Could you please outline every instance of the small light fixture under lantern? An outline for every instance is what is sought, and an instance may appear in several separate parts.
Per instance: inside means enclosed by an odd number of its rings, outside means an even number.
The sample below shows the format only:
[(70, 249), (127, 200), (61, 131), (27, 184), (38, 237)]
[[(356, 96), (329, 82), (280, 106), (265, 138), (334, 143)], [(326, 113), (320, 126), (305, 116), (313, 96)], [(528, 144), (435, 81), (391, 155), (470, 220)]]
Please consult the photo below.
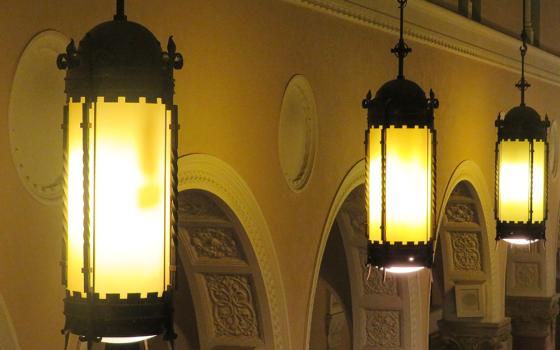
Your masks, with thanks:
[(366, 131), (366, 208), (368, 215), (368, 265), (393, 273), (408, 273), (431, 267), (433, 260), (433, 237), (435, 218), (435, 171), (436, 157), (435, 153), (436, 135), (434, 124), (434, 110), (439, 104), (431, 90), (428, 98), (423, 90), (414, 82), (403, 78), (404, 59), (411, 50), (405, 43), (403, 37), (403, 15), (407, 0), (397, 0), (400, 8), (400, 40), (392, 51), (398, 58), (399, 68), (397, 79), (385, 83), (377, 92), (373, 99), (370, 91), (362, 104), (368, 111), (368, 127)]

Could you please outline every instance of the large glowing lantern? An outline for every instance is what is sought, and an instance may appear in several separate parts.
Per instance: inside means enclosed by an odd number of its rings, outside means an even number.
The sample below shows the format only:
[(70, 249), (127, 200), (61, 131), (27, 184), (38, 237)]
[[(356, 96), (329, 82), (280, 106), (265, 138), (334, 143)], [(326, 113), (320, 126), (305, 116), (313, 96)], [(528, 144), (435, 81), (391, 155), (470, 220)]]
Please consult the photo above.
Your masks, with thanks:
[(401, 39), (393, 51), (399, 59), (399, 73), (397, 79), (385, 83), (378, 91), (373, 99), (370, 92), (363, 102), (363, 107), (368, 109), (368, 127), (366, 131), (366, 198), (368, 218), (368, 265), (396, 273), (412, 272), (432, 265), (433, 257), (434, 208), (435, 198), (435, 145), (436, 141), (433, 110), (439, 105), (432, 92), (428, 99), (423, 90), (415, 83), (403, 77), (403, 59), (411, 51), (404, 42), (402, 35), (403, 11), (406, 1), (399, 0), (401, 11)]
[(545, 223), (547, 215), (547, 184), (548, 154), (547, 131), (549, 124), (548, 117), (543, 122), (535, 110), (523, 104), (514, 108), (507, 113), (504, 119), (498, 117), (496, 124), (498, 131), (498, 140), (496, 144), (496, 200), (497, 240), (503, 240), (515, 244), (526, 244), (545, 238)]
[[(524, 68), (527, 49), (527, 37), (525, 25), (523, 20), (522, 44), (520, 48), (521, 60), (521, 79), (516, 85), (521, 93), (521, 101), (520, 106), (512, 108), (502, 120), (499, 114), (495, 124), (498, 130), (498, 139), (496, 143), (496, 159), (495, 217), (497, 222), (496, 240), (503, 240), (512, 244), (528, 244), (545, 238), (545, 224), (547, 216), (547, 190), (548, 156), (547, 130), (550, 125), (548, 118), (542, 121), (540, 115), (532, 108), (525, 105), (525, 91), (531, 86), (525, 79)], [(525, 0), (523, 4), (525, 10)]]
[(178, 121), (177, 108), (173, 103), (173, 70), (182, 68), (182, 56), (175, 51), (175, 45), (170, 37), (167, 53), (162, 51), (160, 44), (150, 31), (138, 24), (127, 20), (124, 14), (124, 0), (118, 0), (114, 20), (100, 24), (87, 33), (76, 50), (73, 41), (68, 45), (67, 52), (58, 57), (58, 68), (67, 70), (66, 81), (67, 104), (64, 108), (63, 132), (64, 136), (65, 224), (66, 238), (63, 263), (63, 278), (67, 291), (64, 306), (66, 334), (74, 333), (90, 344), (95, 341), (114, 343), (136, 342), (160, 334), (170, 341), (174, 338), (172, 315), (172, 288), (174, 264), (174, 236), (176, 231), (177, 139)]

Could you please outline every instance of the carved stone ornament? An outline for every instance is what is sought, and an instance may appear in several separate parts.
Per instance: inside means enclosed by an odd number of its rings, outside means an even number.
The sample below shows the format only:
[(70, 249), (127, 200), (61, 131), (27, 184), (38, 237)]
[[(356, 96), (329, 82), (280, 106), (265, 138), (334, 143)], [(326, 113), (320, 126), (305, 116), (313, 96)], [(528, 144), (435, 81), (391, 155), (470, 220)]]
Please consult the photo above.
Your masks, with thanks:
[(514, 280), (516, 288), (525, 289), (534, 289), (538, 288), (540, 283), (539, 270), (539, 263), (523, 262), (515, 262), (514, 265), (515, 276)]
[(400, 311), (376, 311), (367, 311), (366, 330), (366, 341), (368, 346), (387, 347), (401, 347), (401, 334)]
[(335, 295), (331, 294), (329, 296), (329, 311), (327, 315), (327, 324), (328, 328), (327, 341), (328, 349), (339, 349), (343, 344), (343, 333), (346, 327), (346, 318), (343, 306)]
[(454, 189), (451, 195), (453, 197), (462, 197), (472, 199), (472, 194), (469, 188), (469, 187), (465, 181), (461, 181)]
[(367, 215), (365, 203), (364, 190), (364, 186), (359, 186), (352, 191), (345, 201), (342, 208), (348, 216), (351, 226), (355, 234), (365, 237), (367, 236)]
[(194, 191), (184, 191), (179, 193), (179, 216), (181, 221), (186, 221), (188, 217), (192, 217), (208, 219), (214, 219), (229, 220), (225, 214), (215, 203), (212, 199), (202, 192)]
[[(368, 267), (363, 264), (363, 270), (364, 292), (367, 295), (375, 295), (373, 294), (381, 295), (398, 296), (397, 279), (391, 274), (387, 274), (385, 277), (385, 281), (383, 281), (383, 272), (376, 268), (372, 268), (370, 273)], [(364, 257), (361, 261), (365, 261)]]
[(240, 275), (205, 275), (208, 291), (212, 306), (214, 327), (216, 336), (243, 337), (259, 337), (259, 331), (257, 315), (250, 281), (249, 277)]
[(474, 321), (470, 322), (441, 320), (437, 322), (440, 332), (440, 336), (447, 349), (478, 350), (503, 350), (507, 349), (507, 343), (510, 338), (511, 325), (508, 319), (500, 323), (486, 323)]
[(328, 314), (328, 330), (327, 341), (328, 349), (337, 349), (343, 345), (343, 333), (346, 326), (346, 321), (344, 313), (339, 313), (335, 314)]
[(462, 271), (478, 271), (482, 270), (481, 257), (481, 248), (479, 238), (479, 233), (473, 232), (451, 232), (450, 235), (453, 252), (453, 261), (455, 270)]
[(447, 206), (446, 211), (446, 217), (449, 222), (462, 223), (479, 223), (476, 215), (476, 210), (472, 204), (464, 203), (454, 203)]
[(235, 233), (233, 228), (213, 227), (191, 227), (187, 229), (191, 245), (199, 258), (219, 259), (226, 258), (243, 259), (240, 250), (234, 237)]
[(307, 79), (302, 75), (295, 75), (288, 84), (285, 90), (281, 107), (278, 131), (279, 158), (282, 171), (291, 190), (298, 192), (304, 188), (310, 177), (314, 164), (317, 146), (318, 132), (318, 120), (315, 101), (313, 91)]
[(546, 337), (550, 335), (559, 311), (558, 299), (559, 293), (551, 297), (522, 297), (506, 296), (506, 316), (511, 317), (512, 329), (512, 335), (526, 337)]
[[(58, 54), (64, 51), (69, 41), (66, 36), (53, 30), (46, 30), (34, 36), (24, 49), (19, 59), (11, 87), (7, 80), (3, 82), (10, 92), (10, 97), (8, 115), (8, 124), (10, 147), (13, 159), (13, 164), (24, 186), (34, 198), (44, 204), (53, 205), (59, 204), (63, 193), (63, 174), (62, 143), (63, 137), (62, 130), (60, 126), (63, 118), (62, 107), (65, 101), (64, 86), (64, 72), (57, 69), (55, 64)], [(7, 171), (12, 166), (5, 157), (2, 164), (2, 170)]]

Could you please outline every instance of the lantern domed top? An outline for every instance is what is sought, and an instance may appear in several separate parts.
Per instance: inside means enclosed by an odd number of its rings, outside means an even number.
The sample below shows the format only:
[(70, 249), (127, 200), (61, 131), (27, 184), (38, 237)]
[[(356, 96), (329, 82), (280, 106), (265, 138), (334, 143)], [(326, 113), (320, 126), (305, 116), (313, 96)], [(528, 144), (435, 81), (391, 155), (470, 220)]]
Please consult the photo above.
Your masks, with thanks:
[(371, 99), (371, 92), (363, 102), (363, 107), (368, 109), (368, 125), (384, 125), (407, 126), (411, 127), (416, 126), (427, 126), (431, 127), (433, 124), (433, 109), (438, 107), (438, 102), (434, 97), (433, 92), (430, 92), (430, 98), (426, 98), (426, 94), (419, 85), (410, 80), (400, 78), (386, 82), (377, 92), (375, 98)]
[(547, 116), (544, 121), (543, 121), (537, 111), (530, 107), (525, 105), (521, 105), (511, 109), (505, 116), (503, 120), (498, 117), (496, 124), (498, 128), (498, 138), (501, 140), (507, 139), (512, 140), (526, 140), (530, 139), (537, 140), (545, 140), (547, 129), (550, 124)]
[(66, 53), (59, 56), (57, 63), (60, 69), (67, 69), (66, 84), (66, 91), (69, 97), (73, 98), (104, 96), (106, 100), (113, 100), (121, 96), (129, 99), (136, 100), (140, 97), (145, 97), (149, 100), (168, 97), (173, 94), (173, 68), (182, 68), (182, 56), (175, 51), (175, 44), (170, 36), (168, 44), (168, 52), (163, 52), (160, 43), (153, 34), (144, 26), (126, 19), (123, 2), (118, 1), (117, 13), (112, 21), (108, 21), (100, 24), (91, 29), (80, 42), (76, 50), (73, 40), (68, 46)]

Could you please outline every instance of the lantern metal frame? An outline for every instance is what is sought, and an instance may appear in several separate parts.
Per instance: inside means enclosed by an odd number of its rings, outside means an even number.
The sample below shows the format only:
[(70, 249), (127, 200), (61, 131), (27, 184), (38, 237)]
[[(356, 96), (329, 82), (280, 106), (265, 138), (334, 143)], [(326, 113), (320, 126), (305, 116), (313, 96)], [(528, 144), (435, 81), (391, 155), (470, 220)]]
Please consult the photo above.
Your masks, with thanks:
[[(116, 14), (112, 21), (102, 23), (90, 30), (81, 41), (77, 49), (73, 40), (68, 45), (65, 53), (59, 55), (56, 62), (59, 69), (67, 71), (65, 80), (67, 101), (84, 99), (82, 128), (83, 132), (83, 212), (84, 216), (83, 229), (84, 240), (83, 253), (83, 268), (85, 297), (78, 292), (67, 292), (64, 302), (65, 325), (63, 331), (67, 346), (70, 333), (80, 335), (80, 340), (87, 342), (89, 349), (103, 337), (131, 337), (163, 334), (164, 339), (170, 342), (172, 347), (176, 336), (173, 325), (173, 286), (175, 282), (175, 267), (178, 224), (178, 177), (177, 173), (178, 149), (178, 107), (173, 103), (174, 85), (173, 71), (183, 67), (183, 56), (177, 52), (173, 38), (169, 37), (166, 52), (162, 51), (160, 44), (151, 32), (141, 25), (127, 20), (125, 13), (124, 0), (116, 0)], [(121, 96), (128, 102), (138, 102), (140, 98), (145, 98), (147, 102), (155, 102), (159, 97), (170, 115), (170, 173), (171, 177), (170, 220), (171, 224), (169, 285), (160, 297), (157, 293), (150, 293), (143, 299), (139, 293), (129, 293), (125, 299), (118, 294), (107, 294), (105, 299), (101, 299), (98, 293), (94, 292), (91, 280), (95, 272), (90, 265), (90, 238), (89, 141), (91, 124), (88, 106), (96, 104), (98, 96), (103, 96), (106, 102), (115, 102)], [(69, 110), (66, 104), (62, 123), (63, 136), (64, 182), (67, 177)], [(61, 264), (63, 285), (67, 285), (67, 265), (66, 244), (63, 240), (63, 252)]]
[[(428, 98), (425, 93), (415, 82), (405, 79), (404, 74), (404, 59), (412, 50), (405, 42), (403, 37), (404, 17), (404, 9), (407, 4), (407, 0), (397, 0), (400, 11), (400, 37), (398, 43), (391, 51), (398, 59), (398, 75), (396, 79), (386, 82), (377, 92), (374, 99), (370, 90), (362, 103), (362, 107), (368, 110), (368, 127), (365, 133), (366, 159), (366, 168), (367, 164), (369, 141), (369, 129), (374, 128), (382, 128), (381, 144), (381, 174), (382, 182), (381, 227), (382, 241), (370, 241), (368, 235), (368, 247), (367, 266), (386, 269), (393, 266), (406, 267), (424, 267), (431, 268), (433, 262), (434, 242), (434, 236), (436, 221), (435, 209), (436, 195), (436, 131), (434, 125), (434, 109), (439, 108), (439, 102), (435, 97), (434, 93), (431, 89)], [(429, 230), (429, 240), (425, 242), (397, 242), (391, 243), (386, 241), (386, 197), (386, 131), (388, 127), (403, 128), (427, 127), (432, 135), (431, 184), (431, 201), (430, 205), (431, 219)], [(366, 189), (366, 210), (369, 211), (368, 200), (368, 189)], [(366, 226), (366, 236), (369, 234), (369, 221)]]
[[(515, 85), (520, 91), (520, 105), (511, 109), (503, 119), (499, 113), (495, 122), (498, 132), (495, 147), (495, 197), (494, 214), (496, 222), (496, 241), (507, 239), (521, 239), (531, 243), (546, 238), (546, 223), (548, 211), (548, 163), (549, 145), (547, 139), (547, 129), (551, 126), (547, 114), (542, 121), (539, 113), (525, 104), (525, 92), (531, 86), (525, 78), (525, 58), (528, 48), (527, 42), (528, 38), (525, 24), (526, 12), (525, 0), (523, 0), (523, 28), (521, 34), (522, 45), (520, 46), (521, 66), (521, 78)], [(499, 146), (502, 141), (529, 141), (530, 167), (530, 184), (528, 221), (501, 221), (499, 215), (499, 199), (500, 195), (499, 188), (500, 169), (499, 158)], [(543, 141), (545, 147), (543, 205), (543, 220), (539, 222), (533, 222), (533, 163), (534, 141)]]

